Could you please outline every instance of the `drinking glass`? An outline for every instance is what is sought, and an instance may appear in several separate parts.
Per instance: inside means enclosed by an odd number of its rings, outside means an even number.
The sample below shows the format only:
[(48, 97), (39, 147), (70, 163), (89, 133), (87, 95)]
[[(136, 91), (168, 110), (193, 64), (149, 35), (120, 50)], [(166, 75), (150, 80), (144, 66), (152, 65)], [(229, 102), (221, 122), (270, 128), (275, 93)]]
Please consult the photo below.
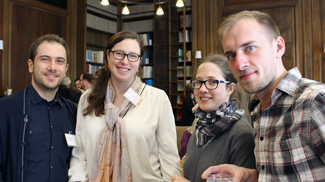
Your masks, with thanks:
[(212, 174), (206, 178), (206, 181), (209, 182), (232, 182), (233, 176), (234, 175), (228, 174)]

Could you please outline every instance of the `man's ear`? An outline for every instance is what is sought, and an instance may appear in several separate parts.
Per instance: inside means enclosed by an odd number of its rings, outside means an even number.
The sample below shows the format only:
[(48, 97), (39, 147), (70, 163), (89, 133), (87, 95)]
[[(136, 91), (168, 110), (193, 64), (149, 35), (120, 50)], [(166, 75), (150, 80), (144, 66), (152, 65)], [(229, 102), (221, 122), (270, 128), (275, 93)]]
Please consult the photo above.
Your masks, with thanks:
[(285, 52), (285, 43), (284, 39), (280, 36), (279, 36), (275, 39), (276, 49), (276, 56), (277, 58), (281, 58)]
[(30, 73), (33, 73), (33, 69), (34, 63), (31, 59), (28, 59), (28, 68)]
[(235, 91), (236, 85), (235, 83), (230, 83), (230, 84), (227, 89), (227, 93), (228, 91), (227, 96), (229, 96)]

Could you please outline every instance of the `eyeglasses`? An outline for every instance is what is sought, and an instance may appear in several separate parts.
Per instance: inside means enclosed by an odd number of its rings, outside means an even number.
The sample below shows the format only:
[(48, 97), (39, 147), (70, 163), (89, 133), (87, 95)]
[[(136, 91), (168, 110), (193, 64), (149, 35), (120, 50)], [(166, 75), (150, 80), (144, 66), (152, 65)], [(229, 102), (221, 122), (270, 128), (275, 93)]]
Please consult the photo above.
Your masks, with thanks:
[(204, 81), (195, 79), (193, 80), (191, 80), (191, 84), (194, 89), (200, 89), (202, 85), (202, 83), (204, 83), (207, 89), (212, 90), (216, 89), (218, 87), (219, 83), (231, 83), (228, 81), (217, 80), (209, 79)]
[(138, 61), (139, 57), (141, 56), (135, 53), (133, 53), (127, 54), (121, 51), (109, 51), (113, 53), (113, 57), (118, 60), (123, 60), (125, 56), (127, 56), (128, 61), (133, 62), (134, 62)]

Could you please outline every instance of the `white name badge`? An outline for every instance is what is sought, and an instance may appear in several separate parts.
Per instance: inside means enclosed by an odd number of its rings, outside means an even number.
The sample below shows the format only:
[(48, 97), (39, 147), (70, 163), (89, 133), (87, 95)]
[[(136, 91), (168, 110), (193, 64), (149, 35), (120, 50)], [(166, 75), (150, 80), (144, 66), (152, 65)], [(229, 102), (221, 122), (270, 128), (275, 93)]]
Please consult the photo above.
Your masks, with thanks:
[(135, 91), (130, 88), (129, 88), (127, 92), (124, 95), (127, 99), (135, 105), (138, 106), (142, 103), (143, 99), (140, 95), (138, 95)]
[(67, 142), (67, 145), (70, 147), (78, 147), (78, 145), (76, 137), (74, 134), (71, 134), (65, 133), (65, 137)]

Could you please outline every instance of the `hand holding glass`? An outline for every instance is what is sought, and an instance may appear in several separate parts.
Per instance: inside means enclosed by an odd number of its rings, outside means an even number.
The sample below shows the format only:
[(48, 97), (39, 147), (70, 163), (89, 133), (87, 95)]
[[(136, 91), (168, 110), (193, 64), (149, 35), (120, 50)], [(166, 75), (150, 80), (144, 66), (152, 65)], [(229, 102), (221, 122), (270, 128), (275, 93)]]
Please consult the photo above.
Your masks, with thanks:
[(233, 178), (233, 175), (229, 174), (212, 174), (206, 178), (206, 181), (209, 182), (232, 182)]

